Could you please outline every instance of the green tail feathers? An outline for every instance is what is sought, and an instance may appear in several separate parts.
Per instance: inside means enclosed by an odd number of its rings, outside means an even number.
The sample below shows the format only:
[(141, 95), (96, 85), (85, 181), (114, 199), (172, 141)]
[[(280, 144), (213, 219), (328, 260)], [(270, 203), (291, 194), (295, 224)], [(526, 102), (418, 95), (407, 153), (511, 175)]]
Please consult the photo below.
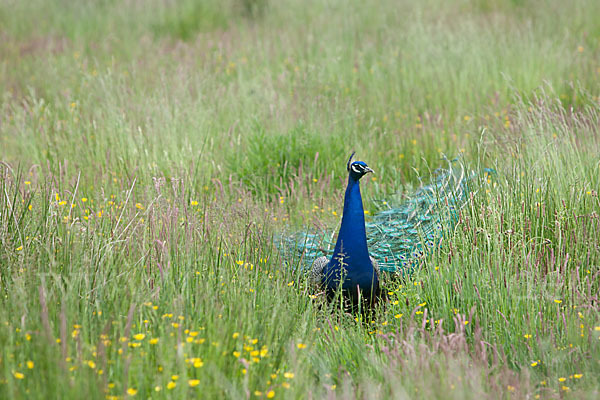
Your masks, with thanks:
[[(465, 206), (470, 194), (475, 192), (477, 174), (467, 171), (463, 163), (456, 159), (448, 161), (447, 167), (437, 169), (432, 175), (429, 182), (418, 189), (404, 201), (397, 205), (389, 202), (384, 202), (389, 208), (375, 214), (366, 224), (369, 251), (371, 256), (375, 258), (381, 270), (403, 274), (410, 273), (419, 264), (419, 260), (451, 233), (459, 219), (460, 210)], [(332, 226), (331, 230), (318, 232), (310, 231), (281, 235), (275, 240), (284, 260), (290, 265), (309, 268), (318, 256), (330, 256), (335, 244), (335, 230)], [(493, 173), (493, 170), (486, 169), (484, 173)]]

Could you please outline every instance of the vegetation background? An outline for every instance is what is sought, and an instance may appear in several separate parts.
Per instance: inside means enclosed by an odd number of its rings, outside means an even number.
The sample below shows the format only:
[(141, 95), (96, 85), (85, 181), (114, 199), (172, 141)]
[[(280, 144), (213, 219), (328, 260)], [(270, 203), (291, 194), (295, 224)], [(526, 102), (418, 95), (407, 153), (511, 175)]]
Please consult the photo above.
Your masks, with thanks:
[[(600, 1), (476, 0), (370, 1), (312, 0), (81, 0), (0, 0), (0, 398), (386, 398), (600, 398), (599, 242), (600, 132)], [(353, 150), (378, 173), (362, 185), (366, 211), (375, 214), (384, 199), (399, 199), (411, 193), (434, 169), (444, 164), (441, 155), (459, 156), (483, 181), (464, 209), (455, 231), (410, 279), (388, 278), (391, 302), (370, 321), (359, 321), (310, 297), (305, 275), (297, 268), (285, 268), (272, 245), (273, 234), (314, 226), (334, 232), (341, 214), (347, 156)], [(495, 168), (497, 176), (484, 176), (483, 167)]]

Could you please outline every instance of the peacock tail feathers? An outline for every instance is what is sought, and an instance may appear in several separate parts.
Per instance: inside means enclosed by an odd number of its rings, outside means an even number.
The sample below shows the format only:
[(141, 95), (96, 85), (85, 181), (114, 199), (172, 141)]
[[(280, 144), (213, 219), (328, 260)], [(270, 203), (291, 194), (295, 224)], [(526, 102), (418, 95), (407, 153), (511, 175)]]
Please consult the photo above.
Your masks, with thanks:
[[(447, 160), (448, 165), (433, 172), (428, 183), (423, 185), (405, 200), (396, 204), (386, 200), (387, 209), (377, 212), (372, 219), (366, 222), (366, 228), (370, 255), (374, 257), (382, 271), (395, 272), (403, 275), (412, 272), (426, 254), (452, 232), (459, 218), (459, 213), (466, 203), (475, 186), (475, 174), (466, 170), (463, 163), (456, 159), (451, 161)], [(288, 264), (308, 270), (316, 258), (323, 256), (331, 257), (335, 243), (335, 228), (325, 230), (300, 232), (281, 235), (276, 238), (276, 244), (283, 258)]]

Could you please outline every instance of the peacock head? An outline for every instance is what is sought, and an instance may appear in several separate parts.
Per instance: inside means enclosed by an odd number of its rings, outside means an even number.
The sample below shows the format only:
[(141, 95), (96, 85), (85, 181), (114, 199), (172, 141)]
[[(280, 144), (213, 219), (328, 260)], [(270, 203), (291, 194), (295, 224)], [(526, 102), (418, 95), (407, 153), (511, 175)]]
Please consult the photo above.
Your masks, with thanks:
[(361, 177), (370, 172), (373, 173), (375, 172), (372, 169), (368, 167), (366, 163), (362, 161), (356, 161), (352, 162), (352, 159), (355, 153), (353, 152), (348, 161), (347, 165), (347, 169), (349, 173), (350, 178), (356, 181), (360, 180)]

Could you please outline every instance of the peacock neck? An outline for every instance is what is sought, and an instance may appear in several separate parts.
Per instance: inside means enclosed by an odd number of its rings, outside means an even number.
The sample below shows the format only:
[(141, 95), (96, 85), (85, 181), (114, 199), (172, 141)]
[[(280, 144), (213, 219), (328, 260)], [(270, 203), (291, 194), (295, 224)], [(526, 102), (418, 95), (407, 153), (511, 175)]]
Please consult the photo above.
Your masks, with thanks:
[(334, 252), (334, 258), (343, 257), (350, 266), (361, 267), (371, 266), (368, 251), (363, 207), (359, 181), (349, 177), (344, 200), (344, 207), (341, 225)]

